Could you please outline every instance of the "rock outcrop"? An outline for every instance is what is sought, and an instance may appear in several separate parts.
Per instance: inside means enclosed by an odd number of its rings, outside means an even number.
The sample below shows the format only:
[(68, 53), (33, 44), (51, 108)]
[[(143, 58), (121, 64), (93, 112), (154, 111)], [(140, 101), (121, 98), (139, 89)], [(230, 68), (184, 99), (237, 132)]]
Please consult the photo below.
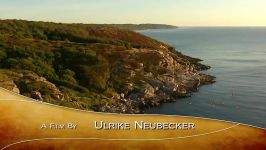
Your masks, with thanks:
[(4, 70), (6, 71), (1, 71), (0, 76), (1, 76), (0, 85), (2, 87), (14, 92), (28, 96), (34, 99), (42, 101), (46, 101), (47, 96), (51, 97), (57, 100), (61, 100), (61, 101), (65, 100), (65, 96), (56, 86), (56, 85), (48, 81), (43, 77), (41, 77), (36, 74), (32, 72), (27, 71), (19, 72)]
[[(128, 83), (121, 86), (122, 96), (117, 97), (117, 103), (111, 105), (105, 104), (99, 107), (99, 111), (113, 112), (132, 113), (137, 113), (142, 112), (147, 107), (152, 107), (157, 106), (165, 102), (173, 102), (180, 98), (191, 96), (192, 92), (198, 91), (199, 87), (203, 85), (213, 83), (215, 78), (213, 76), (207, 75), (200, 73), (201, 70), (205, 70), (211, 68), (208, 66), (206, 66), (199, 63), (200, 60), (195, 59), (192, 61), (185, 59), (183, 55), (173, 55), (176, 57), (172, 57), (170, 53), (166, 51), (162, 50), (150, 50), (144, 49), (136, 50), (135, 48), (134, 52), (129, 52), (130, 54), (114, 67), (113, 72), (111, 77), (112, 85), (114, 85), (121, 80), (125, 80)], [(147, 59), (137, 59), (141, 57), (141, 56)], [(122, 73), (123, 78), (120, 77)], [(138, 62), (131, 63), (135, 61)], [(191, 57), (190, 60), (193, 60)]]
[(19, 94), (20, 92), (20, 91), (16, 84), (11, 80), (0, 79), (0, 87), (2, 87), (6, 89)]

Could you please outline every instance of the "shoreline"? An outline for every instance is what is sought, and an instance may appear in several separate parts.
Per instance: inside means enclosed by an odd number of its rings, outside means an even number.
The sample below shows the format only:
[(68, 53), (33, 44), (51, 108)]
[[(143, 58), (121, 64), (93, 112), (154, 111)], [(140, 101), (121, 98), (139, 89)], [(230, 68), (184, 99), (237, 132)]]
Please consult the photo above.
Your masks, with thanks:
[(120, 100), (116, 104), (110, 105), (103, 105), (99, 106), (96, 110), (100, 112), (120, 113), (133, 114), (143, 114), (147, 108), (156, 107), (165, 103), (169, 103), (176, 102), (177, 100), (190, 97), (194, 92), (198, 92), (200, 87), (206, 85), (215, 83), (215, 77), (210, 75), (202, 74), (201, 71), (207, 70), (211, 68), (210, 66), (203, 65), (198, 62), (202, 61), (201, 59), (195, 58), (183, 55), (191, 60), (194, 63), (188, 63), (183, 72), (178, 74), (179, 81), (177, 81), (176, 76), (167, 74), (166, 76), (164, 75), (154, 78), (150, 77), (150, 80), (143, 83), (142, 89), (138, 91), (130, 91), (130, 89), (124, 89), (125, 93), (122, 93), (116, 98)]
[(165, 102), (172, 102), (179, 98), (190, 96), (192, 92), (198, 91), (200, 86), (214, 82), (215, 77), (201, 73), (202, 70), (210, 69), (210, 66), (204, 65), (200, 63), (200, 59), (187, 56), (179, 52), (173, 47), (164, 43), (131, 30), (118, 28), (106, 25), (78, 24), (62, 24), (47, 22), (36, 22), (20, 20), (0, 20), (0, 25), (4, 27), (0, 29), (1, 61), (0, 66), (0, 86), (4, 87), (31, 98), (50, 103), (79, 109), (106, 112), (129, 113), (143, 113), (145, 107), (157, 106)]

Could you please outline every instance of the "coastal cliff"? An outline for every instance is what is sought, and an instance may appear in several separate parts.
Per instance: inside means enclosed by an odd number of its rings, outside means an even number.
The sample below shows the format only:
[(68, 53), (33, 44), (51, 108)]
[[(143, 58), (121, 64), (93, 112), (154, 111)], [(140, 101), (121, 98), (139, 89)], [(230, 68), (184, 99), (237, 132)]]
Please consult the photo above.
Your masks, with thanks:
[(209, 84), (214, 82), (214, 77), (209, 75), (203, 74), (200, 71), (211, 68), (200, 63), (201, 60), (184, 55), (177, 51), (171, 46), (130, 30), (126, 29), (117, 28), (111, 25), (62, 24), (43, 22), (34, 22), (18, 20), (0, 20), (0, 86), (32, 98), (54, 104), (81, 109), (106, 112), (123, 113), (143, 113), (144, 108), (157, 106), (165, 102), (172, 102), (181, 98), (191, 96), (192, 92), (196, 92), (201, 85)]

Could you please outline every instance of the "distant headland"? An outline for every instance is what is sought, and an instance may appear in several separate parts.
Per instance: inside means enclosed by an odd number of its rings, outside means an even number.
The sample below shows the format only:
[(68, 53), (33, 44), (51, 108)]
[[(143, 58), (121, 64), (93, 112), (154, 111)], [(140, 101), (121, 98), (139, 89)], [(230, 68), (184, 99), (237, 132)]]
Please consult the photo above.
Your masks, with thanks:
[(137, 30), (141, 30), (156, 29), (176, 29), (179, 27), (177, 26), (162, 24), (109, 24), (112, 26), (124, 29)]

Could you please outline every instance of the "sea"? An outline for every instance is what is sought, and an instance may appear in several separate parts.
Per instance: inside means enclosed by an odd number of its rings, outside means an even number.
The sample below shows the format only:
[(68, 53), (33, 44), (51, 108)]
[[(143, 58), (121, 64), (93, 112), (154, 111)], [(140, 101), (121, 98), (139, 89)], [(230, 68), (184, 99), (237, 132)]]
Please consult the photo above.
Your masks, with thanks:
[(209, 85), (202, 86), (198, 92), (193, 93), (192, 97), (180, 99), (173, 103), (166, 103), (154, 108), (147, 108), (146, 113), (153, 114), (178, 115), (200, 117), (236, 122), (263, 128), (266, 128), (266, 27), (181, 27), (177, 29), (149, 30), (140, 31), (141, 33), (153, 38), (171, 45), (184, 54), (194, 57), (202, 59), (202, 63), (211, 66), (211, 69), (203, 72), (203, 73), (212, 75), (216, 77), (216, 83)]

